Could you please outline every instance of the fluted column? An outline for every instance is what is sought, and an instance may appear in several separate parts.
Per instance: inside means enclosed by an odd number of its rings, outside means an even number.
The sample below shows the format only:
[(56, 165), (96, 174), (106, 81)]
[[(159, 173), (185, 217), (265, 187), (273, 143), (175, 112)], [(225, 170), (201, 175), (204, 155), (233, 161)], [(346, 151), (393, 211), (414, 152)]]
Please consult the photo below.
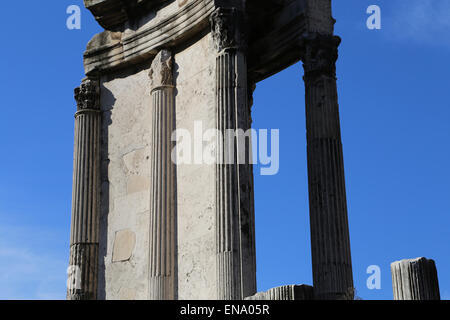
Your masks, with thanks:
[(306, 37), (304, 45), (305, 49), (303, 59), (305, 73), (304, 77), (306, 96), (307, 155), (308, 165), (310, 220), (313, 274), (314, 290), (317, 299), (353, 299), (354, 295), (346, 195), (343, 158), (336, 79), (335, 65), (338, 55), (339, 37), (328, 35), (313, 34)]
[(242, 129), (246, 131), (251, 125), (248, 107), (247, 74), (247, 66), (245, 50), (244, 16), (242, 8), (224, 8), (220, 7), (211, 15), (212, 34), (217, 52), (216, 63), (216, 127), (222, 135), (217, 142), (216, 187), (216, 244), (217, 266), (217, 298), (225, 300), (241, 299), (256, 292), (256, 280), (253, 220), (254, 210), (252, 204), (253, 185), (250, 181), (251, 168), (248, 164), (248, 148), (249, 144), (242, 135), (230, 136), (230, 130)]
[(394, 300), (440, 300), (440, 293), (437, 272), (434, 260), (422, 258), (403, 260), (395, 262), (391, 264), (392, 281), (393, 285)]
[(93, 300), (97, 298), (99, 225), (100, 177), (99, 165), (100, 161), (100, 134), (101, 118), (99, 100), (99, 85), (97, 80), (85, 79), (79, 88), (75, 88), (75, 98), (77, 102), (77, 112), (75, 116), (74, 172), (73, 179), (72, 213), (71, 228), (70, 251), (70, 271), (67, 294), (67, 300)]
[(176, 240), (175, 236), (176, 202), (175, 165), (172, 161), (171, 156), (173, 144), (170, 138), (175, 127), (174, 91), (173, 78), (173, 61), (171, 52), (167, 50), (161, 50), (153, 61), (150, 71), (153, 122), (152, 135), (151, 166), (152, 184), (151, 189), (150, 244), (150, 255), (149, 296), (151, 300), (172, 300), (177, 298), (176, 276), (175, 272), (176, 264)]
[[(245, 163), (239, 165), (240, 187), (240, 206), (241, 210), (240, 219), (240, 225), (242, 261), (242, 292), (243, 298), (256, 293), (257, 288), (256, 277), (256, 255), (255, 222), (254, 182), (252, 151), (252, 136), (245, 137), (242, 145), (245, 145), (245, 153), (244, 157)], [(256, 85), (248, 82), (247, 93), (248, 91), (247, 107), (239, 117), (241, 123), (239, 127), (246, 131), (252, 128), (252, 117), (251, 115), (253, 103), (253, 95)]]

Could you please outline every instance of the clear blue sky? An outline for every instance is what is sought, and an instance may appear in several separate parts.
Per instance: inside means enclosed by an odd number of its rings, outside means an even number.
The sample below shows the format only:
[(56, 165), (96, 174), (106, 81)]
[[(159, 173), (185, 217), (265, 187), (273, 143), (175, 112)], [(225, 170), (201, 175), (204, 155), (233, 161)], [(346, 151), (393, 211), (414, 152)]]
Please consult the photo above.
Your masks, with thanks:
[[(336, 33), (343, 38), (337, 67), (354, 277), (358, 295), (365, 299), (392, 299), (392, 293), (389, 263), (398, 259), (425, 256), (436, 260), (443, 298), (450, 299), (450, 260), (449, 249), (450, 202), (450, 108), (448, 72), (450, 68), (450, 3), (446, 0), (347, 0), (334, 2), (334, 16), (337, 20)], [(82, 10), (82, 29), (76, 32), (66, 29), (66, 8), (73, 3), (82, 6), (82, 0), (49, 1), (5, 2), (1, 15), (2, 35), (0, 94), (1, 99), (0, 136), (0, 299), (64, 299), (69, 240), (72, 176), (73, 128), (75, 105), (73, 91), (83, 77), (82, 54), (89, 39), (101, 30), (87, 11)], [(258, 283), (259, 291), (285, 284), (312, 283), (308, 211), (303, 72), (300, 63), (257, 85), (253, 115), (255, 128), (280, 129), (280, 171), (277, 176), (255, 176), (257, 233)], [(382, 8), (382, 30), (371, 31), (366, 28), (366, 7), (376, 3)], [(382, 273), (382, 290), (367, 290), (366, 285), (368, 265), (380, 265)]]

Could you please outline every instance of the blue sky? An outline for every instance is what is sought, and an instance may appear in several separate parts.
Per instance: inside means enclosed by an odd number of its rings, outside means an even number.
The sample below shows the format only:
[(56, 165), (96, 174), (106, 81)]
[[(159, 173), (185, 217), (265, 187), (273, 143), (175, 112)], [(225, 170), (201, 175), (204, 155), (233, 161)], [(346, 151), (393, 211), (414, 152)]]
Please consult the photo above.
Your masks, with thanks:
[[(397, 259), (425, 256), (436, 260), (442, 297), (450, 300), (450, 261), (449, 248), (450, 202), (450, 147), (450, 103), (448, 97), (448, 78), (450, 47), (450, 3), (446, 0), (348, 0), (334, 2), (334, 16), (337, 20), (336, 33), (343, 38), (337, 68), (354, 277), (358, 295), (365, 299), (393, 299), (389, 264)], [(82, 6), (82, 1), (61, 0), (52, 2), (30, 1), (25, 6), (17, 1), (9, 1), (2, 6), (3, 48), (0, 54), (2, 116), (0, 122), (0, 299), (63, 299), (65, 295), (65, 282), (69, 243), (73, 140), (73, 117), (75, 106), (72, 92), (83, 77), (82, 54), (89, 39), (101, 30), (87, 11), (82, 10), (82, 29), (70, 31), (66, 27), (66, 8), (73, 3)], [(308, 211), (303, 72), (299, 63), (257, 85), (253, 115), (255, 128), (280, 129), (280, 173), (274, 176), (255, 176), (258, 274), (258, 289), (263, 290), (279, 285), (297, 283), (312, 283)], [(366, 29), (366, 8), (373, 3), (382, 8), (382, 29), (374, 31)], [(371, 265), (379, 265), (382, 273), (381, 290), (369, 290), (366, 286), (366, 268)]]

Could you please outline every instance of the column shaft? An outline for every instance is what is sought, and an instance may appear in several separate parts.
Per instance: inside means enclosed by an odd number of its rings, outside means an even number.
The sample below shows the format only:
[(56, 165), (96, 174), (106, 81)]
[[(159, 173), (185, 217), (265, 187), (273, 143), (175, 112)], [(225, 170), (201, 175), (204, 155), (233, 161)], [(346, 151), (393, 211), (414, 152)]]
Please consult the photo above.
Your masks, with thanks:
[(250, 128), (250, 115), (248, 109), (247, 70), (246, 58), (242, 36), (242, 12), (234, 8), (218, 8), (211, 17), (212, 31), (218, 53), (216, 60), (216, 127), (222, 135), (218, 137), (217, 146), (216, 185), (216, 242), (217, 264), (217, 294), (218, 299), (228, 300), (241, 299), (256, 292), (256, 268), (254, 244), (254, 210), (252, 202), (253, 192), (253, 180), (251, 176), (252, 171), (248, 161), (249, 143), (244, 136), (237, 134), (237, 129), (244, 131)]
[(335, 71), (335, 62), (337, 58), (337, 48), (341, 39), (331, 36), (315, 35), (305, 42), (305, 54), (303, 59), (305, 72), (307, 148), (311, 239), (314, 290), (317, 299), (353, 299), (353, 283), (348, 222), (342, 145), (341, 140), (339, 112)]
[[(256, 255), (255, 222), (254, 193), (254, 183), (252, 151), (252, 134), (245, 137), (238, 137), (242, 141), (238, 141), (238, 145), (244, 145), (244, 163), (239, 164), (240, 206), (240, 226), (242, 266), (242, 294), (244, 298), (254, 294), (257, 290), (256, 275)], [(246, 132), (250, 132), (252, 126), (251, 109), (253, 102), (252, 94), (255, 87), (248, 83), (248, 90), (247, 108), (241, 108), (238, 118), (240, 122), (237, 126)]]
[(171, 157), (173, 146), (171, 136), (175, 127), (174, 90), (172, 76), (172, 54), (166, 50), (162, 50), (156, 57), (153, 62), (150, 75), (153, 89), (151, 94), (153, 103), (152, 109), (153, 117), (151, 163), (152, 186), (151, 193), (150, 239), (150, 278), (150, 300), (171, 300), (176, 299), (176, 232), (175, 228), (176, 220), (176, 169)]
[[(229, 159), (230, 153), (236, 150), (227, 150), (226, 131), (230, 129), (235, 130), (237, 124), (236, 115), (237, 102), (235, 98), (235, 69), (237, 65), (243, 57), (239, 55), (234, 50), (230, 52), (224, 52), (217, 57), (217, 99), (217, 127), (219, 132), (223, 133), (223, 140), (218, 143), (218, 147), (223, 145), (224, 149), (218, 148), (218, 163), (216, 166), (216, 189), (217, 199), (216, 220), (218, 279), (218, 298), (231, 300), (236, 299), (240, 299), (242, 295), (241, 280), (241, 261), (239, 207), (240, 200), (239, 193), (239, 176), (238, 165), (235, 161), (235, 159)], [(234, 163), (227, 163), (231, 160)]]
[(75, 117), (74, 172), (73, 181), (72, 214), (70, 248), (70, 270), (67, 295), (68, 300), (93, 300), (97, 298), (98, 266), (98, 242), (100, 187), (100, 173), (99, 169), (100, 157), (100, 136), (101, 116), (99, 106), (99, 90), (97, 81), (85, 80), (80, 88), (75, 89), (75, 95), (78, 105), (78, 110)]

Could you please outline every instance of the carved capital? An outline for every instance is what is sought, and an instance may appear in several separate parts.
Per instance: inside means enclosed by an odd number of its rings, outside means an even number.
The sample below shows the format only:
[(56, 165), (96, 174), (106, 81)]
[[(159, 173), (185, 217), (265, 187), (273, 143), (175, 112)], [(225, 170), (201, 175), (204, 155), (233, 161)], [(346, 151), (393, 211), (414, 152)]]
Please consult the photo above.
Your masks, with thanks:
[(152, 63), (149, 74), (151, 87), (152, 91), (161, 87), (173, 86), (173, 59), (172, 54), (169, 50), (163, 49), (157, 54)]
[(87, 79), (82, 82), (81, 86), (74, 89), (74, 96), (77, 103), (77, 111), (92, 110), (100, 110), (99, 95), (99, 84), (97, 80)]
[(211, 29), (215, 47), (218, 52), (227, 49), (234, 48), (245, 49), (246, 44), (242, 21), (243, 19), (243, 13), (236, 8), (233, 7), (227, 8), (220, 7), (214, 11), (210, 17)]
[(308, 35), (303, 39), (304, 50), (303, 55), (303, 64), (305, 72), (305, 78), (315, 77), (324, 75), (326, 76), (335, 77), (336, 73), (336, 69), (335, 64), (338, 57), (338, 47), (341, 41), (340, 37), (329, 35), (314, 34)]

